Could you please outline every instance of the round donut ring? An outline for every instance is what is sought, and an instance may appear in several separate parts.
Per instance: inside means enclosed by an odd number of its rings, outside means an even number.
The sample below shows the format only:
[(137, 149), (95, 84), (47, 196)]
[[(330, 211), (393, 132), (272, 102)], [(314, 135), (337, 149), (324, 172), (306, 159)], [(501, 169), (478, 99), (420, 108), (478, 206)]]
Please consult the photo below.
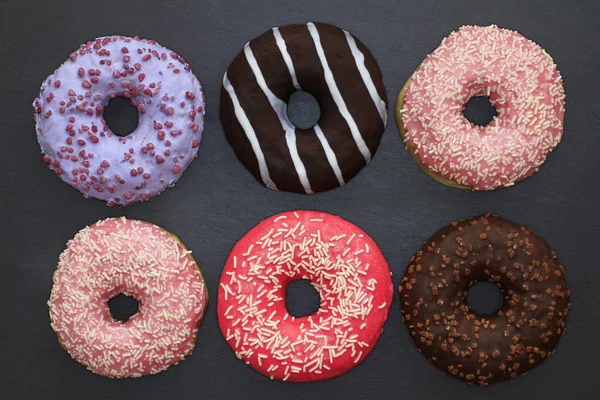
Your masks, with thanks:
[[(403, 320), (409, 331), (411, 340), (429, 361), (442, 371), (469, 383), (483, 386), (523, 375), (552, 355), (561, 337), (565, 332), (567, 315), (571, 306), (570, 294), (565, 275), (565, 269), (559, 262), (555, 253), (544, 240), (527, 228), (488, 214), (448, 225), (430, 238), (412, 258), (399, 287)], [(478, 315), (467, 304), (467, 294), (471, 286), (482, 281), (495, 283), (502, 292), (503, 302), (501, 308), (494, 315)]]
[[(382, 332), (393, 298), (393, 287), (388, 264), (374, 241), (358, 227), (336, 216), (316, 211), (297, 211), (278, 214), (263, 221), (247, 233), (234, 247), (222, 272), (218, 296), (217, 313), (222, 334), (237, 356), (262, 374), (278, 380), (300, 382), (325, 380), (342, 374), (357, 366), (372, 351)], [(296, 318), (289, 314), (285, 306), (286, 288), (289, 283), (301, 279), (308, 279), (320, 295), (320, 309), (313, 314)]]
[[(83, 45), (43, 83), (39, 95), (33, 103), (37, 137), (43, 153), (43, 160), (59, 178), (82, 192), (85, 197), (92, 197), (106, 201), (109, 206), (118, 204), (125, 205), (150, 199), (174, 184), (197, 155), (202, 133), (206, 100), (200, 83), (182, 57), (151, 40), (119, 36), (100, 37)], [(103, 117), (103, 111), (111, 99), (119, 96), (128, 98), (138, 111), (139, 120), (137, 128), (127, 136), (121, 137), (113, 134)]]
[[(176, 236), (157, 226), (147, 222), (126, 219), (122, 217), (106, 219), (82, 230), (68, 243), (65, 251), (61, 254), (49, 302), (51, 325), (58, 337), (59, 343), (72, 357), (94, 373), (113, 378), (139, 377), (160, 372), (178, 363), (192, 352), (208, 301), (208, 294), (200, 269), (187, 249)], [(113, 319), (107, 302), (119, 293), (132, 296), (139, 301), (139, 311), (124, 322)]]
[[(396, 119), (399, 130), (408, 150), (425, 172), (439, 182), (452, 187), (475, 190), (490, 190), (510, 186), (534, 174), (562, 139), (565, 107), (565, 97), (562, 78), (552, 58), (538, 45), (517, 32), (492, 26), (464, 26), (444, 39), (439, 47), (426, 58), (407, 81), (397, 98)], [(486, 126), (478, 126), (468, 121), (462, 113), (468, 100), (475, 96), (488, 96), (498, 115)]]
[[(311, 194), (342, 186), (358, 173), (371, 159), (377, 149), (387, 121), (387, 99), (381, 73), (373, 57), (365, 46), (346, 31), (330, 25), (317, 23), (274, 28), (246, 44), (243, 51), (236, 57), (224, 75), (221, 96), (221, 119), (226, 136), (237, 156), (258, 181), (272, 189)], [(293, 126), (287, 115), (287, 103), (294, 91), (306, 91), (315, 97), (321, 107), (321, 118), (312, 129), (299, 129)]]

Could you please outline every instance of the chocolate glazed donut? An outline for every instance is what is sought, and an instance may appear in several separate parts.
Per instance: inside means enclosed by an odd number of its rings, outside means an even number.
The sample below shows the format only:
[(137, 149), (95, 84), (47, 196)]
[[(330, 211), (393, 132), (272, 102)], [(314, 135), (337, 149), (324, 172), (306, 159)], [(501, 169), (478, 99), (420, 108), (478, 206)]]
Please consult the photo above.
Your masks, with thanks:
[[(448, 225), (429, 239), (411, 260), (399, 287), (403, 319), (418, 350), (424, 354), (430, 362), (441, 370), (471, 384), (486, 385), (523, 375), (552, 355), (558, 342), (565, 331), (566, 318), (571, 305), (564, 267), (558, 263), (556, 254), (543, 239), (533, 234), (531, 230), (493, 215), (484, 215)], [(480, 281), (494, 282), (503, 293), (503, 303), (497, 314), (486, 316), (476, 315), (466, 303), (468, 288)]]
[[(307, 194), (324, 191), (343, 185), (354, 176), (370, 161), (378, 146), (387, 121), (387, 99), (381, 73), (374, 59), (366, 47), (347, 32), (330, 25), (318, 23), (302, 25), (293, 25), (272, 29), (246, 44), (243, 51), (236, 57), (224, 75), (221, 96), (221, 119), (226, 136), (237, 156), (259, 181), (269, 188)], [(286, 115), (287, 103), (294, 91), (307, 91), (315, 97), (321, 107), (321, 118), (312, 129), (298, 129), (293, 126)]]

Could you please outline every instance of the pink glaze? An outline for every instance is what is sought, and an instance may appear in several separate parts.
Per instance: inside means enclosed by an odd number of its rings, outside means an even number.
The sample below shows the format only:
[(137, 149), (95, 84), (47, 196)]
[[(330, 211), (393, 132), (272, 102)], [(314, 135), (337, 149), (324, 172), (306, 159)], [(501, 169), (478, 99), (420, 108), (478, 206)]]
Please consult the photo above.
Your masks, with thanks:
[[(388, 264), (374, 241), (358, 227), (336, 216), (316, 211), (295, 211), (275, 215), (258, 224), (235, 245), (223, 270), (220, 283), (217, 309), (221, 332), (237, 356), (259, 372), (273, 379), (296, 382), (325, 380), (345, 373), (361, 362), (371, 352), (382, 332), (393, 298), (393, 288)], [(308, 279), (321, 296), (320, 309), (312, 315), (295, 318), (288, 313), (285, 304), (285, 296), (288, 283), (300, 279)]]
[[(103, 220), (82, 230), (68, 243), (65, 251), (61, 254), (49, 302), (51, 324), (65, 348), (73, 358), (95, 373), (109, 377), (138, 377), (159, 372), (178, 362), (193, 351), (200, 320), (204, 313), (208, 298), (204, 281), (189, 251), (163, 229), (155, 225), (122, 217)], [(135, 297), (139, 302), (138, 312), (125, 322), (114, 320), (107, 305), (108, 300), (119, 293)]]
[[(406, 134), (406, 142), (424, 165), (445, 178), (476, 190), (491, 190), (512, 185), (536, 172), (549, 154), (558, 144), (562, 137), (565, 100), (562, 78), (550, 56), (538, 45), (515, 32), (492, 25), (487, 27), (466, 26), (444, 39), (439, 47), (425, 59), (413, 76), (406, 93), (402, 116)], [(480, 95), (489, 96), (497, 111), (497, 117), (485, 127), (473, 125), (461, 114), (465, 104), (471, 97)]]
[[(99, 38), (83, 45), (42, 84), (40, 95), (34, 102), (37, 137), (42, 150), (44, 162), (64, 181), (81, 191), (85, 197), (93, 197), (104, 200), (110, 205), (120, 204), (125, 205), (150, 199), (174, 184), (197, 154), (203, 128), (205, 97), (200, 83), (182, 57), (151, 40), (118, 36)], [(112, 98), (118, 96), (128, 97), (138, 110), (139, 118), (138, 127), (126, 137), (114, 136), (103, 118), (103, 110)]]

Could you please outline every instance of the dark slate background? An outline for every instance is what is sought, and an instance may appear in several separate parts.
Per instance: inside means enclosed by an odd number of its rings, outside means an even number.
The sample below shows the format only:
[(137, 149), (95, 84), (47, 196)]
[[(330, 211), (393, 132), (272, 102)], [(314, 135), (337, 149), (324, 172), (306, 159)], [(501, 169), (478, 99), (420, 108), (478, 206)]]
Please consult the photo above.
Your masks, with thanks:
[[(418, 399), (577, 399), (597, 396), (600, 318), (598, 248), (599, 242), (600, 114), (598, 106), (600, 59), (600, 4), (597, 0), (471, 1), (349, 1), (334, 5), (322, 0), (218, 1), (117, 1), (1, 0), (0, 5), (0, 159), (1, 231), (0, 324), (0, 399), (326, 399), (366, 399), (389, 398)], [(411, 255), (435, 231), (450, 221), (490, 211), (527, 225), (548, 240), (567, 269), (573, 304), (567, 331), (554, 357), (525, 377), (483, 389), (470, 387), (437, 371), (415, 350), (401, 321), (397, 296), (380, 342), (366, 361), (345, 376), (321, 383), (294, 384), (269, 381), (236, 359), (219, 332), (214, 304), (221, 267), (234, 243), (258, 221), (281, 210), (316, 209), (338, 214), (362, 227), (377, 241), (388, 260), (397, 285)], [(371, 164), (343, 188), (312, 196), (273, 192), (259, 185), (236, 159), (223, 134), (219, 118), (220, 85), (223, 72), (245, 42), (274, 26), (311, 21), (329, 22), (349, 30), (370, 48), (383, 72), (392, 111), (394, 99), (409, 75), (448, 33), (465, 24), (494, 24), (519, 31), (550, 52), (564, 77), (567, 100), (564, 140), (536, 175), (512, 188), (486, 193), (473, 193), (444, 187), (426, 176), (403, 148), (392, 114), (378, 151)], [(208, 99), (205, 132), (198, 159), (194, 161), (176, 187), (146, 203), (109, 209), (99, 200), (87, 200), (44, 168), (35, 136), (31, 104), (43, 80), (83, 41), (110, 34), (149, 37), (185, 56), (204, 85)], [(111, 380), (88, 372), (57, 345), (46, 306), (58, 257), (68, 239), (85, 226), (102, 218), (121, 215), (151, 221), (174, 232), (194, 251), (213, 297), (193, 355), (179, 365), (157, 375), (136, 380)]]

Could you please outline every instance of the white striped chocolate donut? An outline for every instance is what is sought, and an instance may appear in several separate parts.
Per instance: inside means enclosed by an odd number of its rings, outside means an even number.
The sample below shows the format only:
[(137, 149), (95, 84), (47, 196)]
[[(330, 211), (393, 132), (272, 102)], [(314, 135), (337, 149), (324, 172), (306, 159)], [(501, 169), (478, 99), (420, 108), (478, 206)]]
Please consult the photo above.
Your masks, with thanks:
[[(381, 73), (373, 57), (365, 46), (346, 31), (320, 22), (274, 28), (246, 44), (243, 50), (234, 60), (224, 75), (221, 97), (221, 118), (225, 133), (237, 156), (259, 182), (272, 189), (308, 194), (325, 191), (343, 185), (353, 177), (370, 161), (378, 146), (387, 121), (387, 99)], [(287, 116), (287, 103), (294, 91), (307, 91), (315, 97), (321, 107), (321, 116), (317, 124), (309, 129), (296, 129)]]

